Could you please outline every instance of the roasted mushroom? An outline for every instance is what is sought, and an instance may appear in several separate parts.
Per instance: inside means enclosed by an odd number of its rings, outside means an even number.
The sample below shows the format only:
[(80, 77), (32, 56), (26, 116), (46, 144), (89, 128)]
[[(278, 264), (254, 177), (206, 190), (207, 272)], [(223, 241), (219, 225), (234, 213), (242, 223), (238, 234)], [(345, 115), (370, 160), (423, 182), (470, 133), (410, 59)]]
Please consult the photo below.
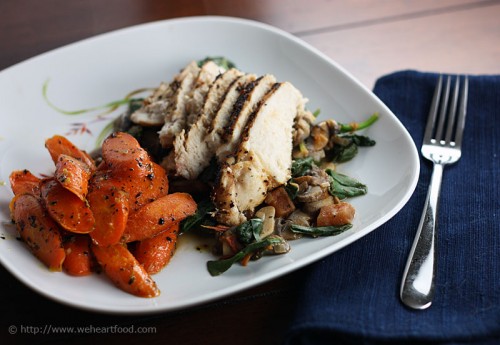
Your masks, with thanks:
[(255, 213), (255, 217), (258, 218), (262, 219), (263, 223), (262, 228), (260, 235), (261, 238), (264, 238), (274, 233), (275, 223), (275, 208), (272, 206), (267, 206), (262, 208)]
[(299, 188), (296, 198), (297, 201), (306, 203), (310, 202), (314, 202), (328, 197), (329, 193), (328, 191), (330, 184), (329, 176), (322, 170), (315, 167), (307, 172), (307, 175), (301, 176), (293, 179), (294, 183), (298, 184)]

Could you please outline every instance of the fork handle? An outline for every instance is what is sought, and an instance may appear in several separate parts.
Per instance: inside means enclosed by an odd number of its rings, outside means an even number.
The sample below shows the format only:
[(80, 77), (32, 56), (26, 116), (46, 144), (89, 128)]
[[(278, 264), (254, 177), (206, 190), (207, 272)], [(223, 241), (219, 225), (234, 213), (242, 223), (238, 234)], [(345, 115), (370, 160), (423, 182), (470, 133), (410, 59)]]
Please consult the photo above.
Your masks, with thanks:
[(423, 211), (417, 231), (404, 272), (400, 293), (400, 297), (403, 303), (409, 307), (415, 309), (425, 309), (431, 305), (434, 292), (434, 280), (436, 268), (436, 232), (438, 204), (440, 193), (443, 170), (443, 165), (439, 163), (434, 163), (432, 175)]

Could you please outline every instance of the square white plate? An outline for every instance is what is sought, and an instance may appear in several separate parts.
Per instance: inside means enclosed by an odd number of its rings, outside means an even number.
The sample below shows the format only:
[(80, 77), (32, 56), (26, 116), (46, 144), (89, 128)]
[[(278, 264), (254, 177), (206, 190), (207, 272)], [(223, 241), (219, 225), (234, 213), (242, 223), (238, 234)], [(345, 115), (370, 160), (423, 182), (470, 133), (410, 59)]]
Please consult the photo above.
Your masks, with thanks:
[[(394, 216), (407, 202), (416, 187), (419, 170), (418, 154), (412, 139), (393, 113), (375, 96), (338, 65), (320, 52), (289, 34), (273, 27), (252, 21), (223, 17), (193, 17), (144, 24), (97, 36), (46, 53), (11, 67), (0, 72), (0, 182), (0, 236), (0, 262), (16, 277), (36, 291), (52, 299), (78, 308), (113, 313), (150, 313), (184, 308), (230, 294), (288, 273), (334, 252), (369, 233)], [(16, 240), (17, 231), (10, 221), (8, 205), (13, 195), (7, 180), (11, 171), (26, 168), (37, 174), (51, 174), (54, 169), (44, 145), (45, 139), (56, 134), (65, 135), (81, 148), (90, 151), (95, 148), (97, 136), (112, 117), (122, 113), (123, 107), (100, 121), (95, 112), (78, 115), (64, 115), (49, 106), (42, 93), (43, 84), (50, 80), (46, 94), (51, 102), (64, 109), (80, 109), (100, 105), (122, 98), (131, 91), (144, 87), (155, 87), (162, 81), (168, 81), (190, 61), (202, 59), (208, 56), (223, 56), (235, 62), (239, 69), (257, 74), (272, 73), (281, 81), (291, 81), (310, 101), (307, 106), (312, 110), (321, 109), (320, 119), (332, 118), (344, 123), (365, 119), (374, 112), (380, 112), (380, 120), (364, 133), (377, 141), (376, 147), (363, 149), (353, 161), (339, 166), (339, 171), (356, 178), (368, 185), (368, 194), (351, 200), (357, 211), (353, 228), (339, 236), (326, 238), (306, 239), (291, 242), (292, 250), (287, 255), (267, 257), (243, 267), (236, 265), (221, 276), (213, 277), (207, 272), (206, 261), (214, 258), (209, 250), (197, 250), (204, 242), (183, 238), (170, 265), (154, 277), (162, 293), (158, 298), (146, 299), (132, 296), (116, 288), (102, 274), (78, 278), (49, 271), (30, 253), (22, 242)]]

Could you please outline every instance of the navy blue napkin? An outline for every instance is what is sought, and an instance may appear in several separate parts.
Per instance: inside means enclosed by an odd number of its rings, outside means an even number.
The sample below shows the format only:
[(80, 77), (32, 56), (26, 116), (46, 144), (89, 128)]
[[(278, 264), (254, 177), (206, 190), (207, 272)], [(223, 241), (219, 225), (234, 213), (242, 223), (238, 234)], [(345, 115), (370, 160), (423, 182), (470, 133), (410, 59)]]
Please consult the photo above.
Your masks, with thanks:
[[(470, 76), (468, 111), (464, 136), (462, 157), (458, 164), (445, 167), (440, 204), (438, 242), (438, 263), (435, 298), (431, 307), (423, 311), (410, 310), (401, 303), (398, 297), (401, 277), (414, 238), (426, 195), (432, 167), (430, 163), (422, 159), (419, 182), (408, 204), (391, 220), (362, 239), (307, 268), (301, 294), (297, 303), (296, 313), (288, 333), (287, 344), (481, 344), (500, 344), (500, 146), (500, 76)], [(437, 78), (437, 74), (412, 71), (401, 71), (379, 78), (373, 91), (396, 115), (407, 129), (419, 149), (422, 142), (424, 128)]]

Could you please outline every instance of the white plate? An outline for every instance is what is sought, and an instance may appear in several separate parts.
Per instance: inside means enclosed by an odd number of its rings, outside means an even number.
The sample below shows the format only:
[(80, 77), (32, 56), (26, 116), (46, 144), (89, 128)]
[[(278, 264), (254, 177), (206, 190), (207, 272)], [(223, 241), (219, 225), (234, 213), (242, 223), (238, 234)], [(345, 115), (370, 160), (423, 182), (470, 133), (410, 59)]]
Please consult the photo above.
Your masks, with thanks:
[[(387, 107), (347, 72), (320, 52), (287, 33), (269, 26), (251, 21), (224, 17), (195, 17), (156, 22), (120, 30), (75, 43), (38, 56), (0, 72), (0, 182), (0, 236), (0, 261), (11, 273), (34, 290), (52, 299), (72, 306), (90, 310), (115, 313), (144, 313), (165, 311), (188, 307), (230, 294), (280, 276), (331, 254), (374, 230), (395, 215), (405, 204), (413, 192), (418, 178), (419, 166), (417, 151), (411, 138), (403, 126)], [(55, 134), (65, 135), (75, 129), (88, 128), (90, 132), (69, 133), (68, 138), (88, 152), (95, 147), (96, 137), (111, 117), (101, 121), (96, 120), (96, 113), (69, 116), (61, 114), (49, 107), (42, 95), (42, 86), (50, 79), (47, 91), (49, 100), (63, 109), (79, 109), (102, 104), (121, 98), (130, 91), (143, 87), (155, 87), (162, 81), (169, 81), (175, 73), (190, 61), (216, 55), (226, 57), (235, 62), (240, 69), (258, 74), (273, 73), (281, 81), (289, 80), (310, 99), (309, 109), (321, 109), (322, 118), (332, 117), (343, 123), (363, 119), (375, 112), (380, 112), (380, 120), (365, 133), (377, 141), (376, 147), (365, 149), (351, 162), (339, 167), (340, 171), (357, 178), (368, 185), (369, 194), (351, 200), (357, 211), (353, 228), (337, 237), (298, 240), (291, 243), (292, 251), (286, 255), (264, 258), (245, 267), (235, 266), (221, 276), (211, 278), (206, 269), (206, 261), (213, 258), (208, 249), (198, 250), (196, 241), (183, 239), (169, 266), (154, 277), (162, 293), (158, 298), (148, 299), (134, 297), (115, 288), (104, 276), (94, 275), (82, 278), (71, 277), (63, 273), (51, 273), (30, 253), (22, 242), (16, 240), (16, 229), (10, 222), (8, 204), (13, 195), (8, 182), (11, 170), (27, 168), (36, 174), (50, 174), (53, 170), (50, 158), (44, 147), (44, 140)], [(120, 109), (110, 116), (116, 116), (124, 109)]]

